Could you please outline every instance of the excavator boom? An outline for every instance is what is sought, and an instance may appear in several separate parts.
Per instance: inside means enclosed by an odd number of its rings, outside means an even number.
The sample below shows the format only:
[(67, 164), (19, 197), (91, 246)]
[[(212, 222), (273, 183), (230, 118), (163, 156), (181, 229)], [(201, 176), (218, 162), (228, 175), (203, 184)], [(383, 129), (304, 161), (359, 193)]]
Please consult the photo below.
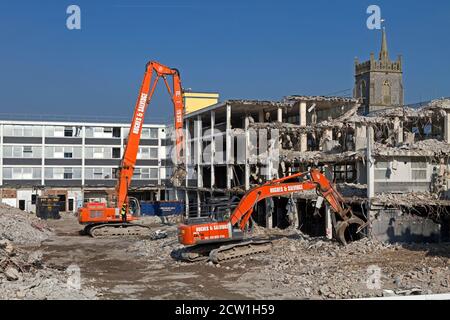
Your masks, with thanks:
[[(177, 69), (170, 68), (157, 62), (153, 61), (147, 64), (137, 100), (135, 106), (133, 116), (125, 149), (118, 172), (116, 187), (116, 205), (113, 207), (106, 207), (106, 205), (99, 203), (88, 203), (78, 211), (79, 224), (86, 224), (85, 230), (89, 235), (108, 236), (108, 230), (113, 230), (112, 234), (119, 236), (141, 234), (142, 226), (128, 223), (136, 219), (135, 214), (131, 213), (130, 202), (134, 202), (136, 207), (140, 206), (136, 199), (128, 197), (128, 192), (132, 179), (136, 163), (144, 120), (146, 110), (152, 98), (159, 80), (163, 79), (174, 106), (174, 123), (176, 139), (176, 163), (179, 167), (183, 165), (183, 148), (184, 144), (183, 125), (183, 113), (184, 111), (180, 75)], [(172, 87), (170, 87), (166, 77), (171, 76), (173, 81)]]
[[(121, 215), (127, 210), (126, 206), (128, 205), (127, 199), (128, 191), (134, 171), (145, 114), (147, 108), (152, 98), (157, 84), (160, 78), (163, 78), (174, 105), (174, 121), (176, 136), (176, 159), (180, 164), (184, 138), (183, 131), (183, 106), (181, 82), (178, 70), (169, 68), (157, 62), (149, 62), (146, 67), (143, 80), (135, 107), (127, 142), (119, 172), (118, 182), (116, 188), (118, 199), (117, 207), (121, 209)], [(166, 77), (169, 75), (173, 77), (173, 88), (171, 89), (167, 82)], [(152, 82), (153, 74), (157, 75)]]

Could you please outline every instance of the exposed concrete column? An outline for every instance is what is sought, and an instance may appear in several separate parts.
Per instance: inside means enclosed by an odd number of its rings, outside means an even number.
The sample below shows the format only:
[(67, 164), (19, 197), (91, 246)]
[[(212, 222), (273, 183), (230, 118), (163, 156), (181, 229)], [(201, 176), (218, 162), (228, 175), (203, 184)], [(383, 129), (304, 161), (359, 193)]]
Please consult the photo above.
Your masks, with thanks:
[[(4, 128), (4, 124), (0, 124), (0, 186), (4, 185), (3, 184), (3, 142)], [(44, 154), (44, 150), (42, 150), (42, 154)], [(41, 172), (42, 175), (44, 175), (44, 172)], [(2, 196), (0, 196), (0, 199), (2, 199)]]
[(332, 214), (334, 214), (328, 204), (326, 204), (325, 207), (325, 232), (326, 238), (331, 240), (333, 237), (333, 231), (332, 218)]
[(283, 122), (283, 112), (282, 112), (283, 110), (280, 106), (277, 110), (277, 121), (279, 122)]
[(367, 167), (367, 196), (369, 200), (374, 197), (375, 194), (374, 189), (374, 183), (375, 169), (374, 171), (375, 165), (375, 161), (372, 155), (373, 150), (374, 136), (374, 131), (372, 127), (368, 127), (367, 132), (368, 130), (367, 139), (367, 163), (366, 161)]
[(444, 133), (445, 141), (448, 143), (450, 143), (450, 113), (448, 112), (447, 112), (444, 119)]
[(367, 133), (366, 126), (361, 124), (357, 124), (356, 126), (355, 133), (355, 151), (361, 151), (366, 149), (367, 143)]
[[(45, 125), (42, 125), (41, 130), (41, 137), (42, 135), (41, 144), (42, 149), (41, 156), (41, 185), (44, 185), (45, 183)], [(84, 140), (83, 143), (83, 151), (84, 149)], [(84, 181), (81, 183), (84, 184)]]
[(249, 123), (250, 123), (248, 114), (245, 117), (245, 168), (245, 172), (244, 176), (245, 182), (245, 190), (249, 190), (250, 188), (250, 168), (249, 159), (250, 155), (249, 148), (250, 140)]
[[(190, 136), (190, 129), (189, 131), (190, 125), (190, 120), (186, 118), (185, 123), (185, 160), (186, 172), (187, 172), (185, 180), (185, 186), (188, 187), (189, 173), (190, 169), (189, 166), (191, 161), (190, 156), (191, 155), (190, 148), (191, 137)], [(188, 201), (185, 206), (188, 207)]]
[[(162, 181), (162, 176), (166, 177), (164, 176), (166, 175), (162, 175), (163, 169), (161, 164), (161, 160), (165, 154), (165, 147), (163, 148), (161, 144), (161, 139), (164, 138), (165, 140), (165, 133), (163, 138), (162, 136), (161, 138), (160, 129), (159, 127), (158, 130), (158, 153), (157, 159), (158, 157), (158, 185), (161, 186), (162, 184), (161, 179)], [(157, 195), (157, 201), (161, 200), (160, 199), (161, 190), (158, 190)], [(121, 145), (123, 145), (123, 136), (121, 132)], [(165, 170), (164, 168), (164, 172), (165, 174)]]
[(270, 228), (269, 229), (273, 228), (273, 221), (274, 203), (273, 198), (267, 198), (266, 200), (265, 198), (265, 203), (266, 221), (266, 228)]
[(197, 217), (201, 217), (201, 200), (200, 193), (201, 192), (197, 191)]
[(332, 129), (325, 129), (323, 133), (323, 141), (322, 150), (327, 151), (331, 151), (332, 145), (330, 142), (333, 140), (333, 133)]
[(211, 167), (210, 174), (211, 187), (212, 189), (215, 184), (215, 168), (214, 164), (215, 152), (215, 139), (214, 135), (215, 123), (215, 111), (211, 111), (211, 123), (210, 148), (211, 152), (210, 159)]
[(268, 150), (267, 165), (266, 163), (267, 169), (267, 180), (270, 180), (276, 177), (278, 177), (279, 155), (281, 148), (280, 137), (278, 129), (271, 129), (270, 132), (270, 139), (268, 142)]
[(189, 217), (189, 199), (188, 192), (189, 191), (185, 190), (185, 216), (188, 217)]
[[(307, 115), (307, 109), (306, 102), (301, 102), (299, 106), (299, 125), (302, 127), (306, 127), (307, 123), (306, 119)], [(307, 151), (307, 135), (306, 133), (302, 133), (300, 137), (300, 151), (305, 152)]]
[(231, 153), (232, 140), (231, 133), (231, 105), (227, 105), (226, 108), (226, 161), (227, 183), (227, 189), (231, 189), (232, 173), (232, 169), (231, 162), (232, 164)]
[(332, 129), (325, 129), (324, 132), (324, 138), (330, 141), (334, 140), (333, 139), (333, 133)]
[(259, 110), (258, 115), (258, 122), (263, 123), (265, 122), (264, 110), (260, 109), (262, 110)]
[(195, 161), (197, 172), (197, 187), (201, 188), (202, 186), (203, 188), (203, 178), (201, 162), (202, 162), (202, 150), (203, 146), (202, 135), (202, 120), (200, 115), (198, 116), (197, 117), (197, 121), (194, 122), (194, 133), (195, 137), (194, 141), (195, 145)]
[[(81, 178), (82, 181), (81, 184), (83, 188), (85, 184), (85, 143), (86, 131), (86, 127), (84, 126), (83, 125), (81, 130), (82, 140), (81, 159), (82, 161)], [(121, 158), (123, 153), (122, 151), (123, 147), (123, 136), (122, 129), (124, 128), (121, 128), (121, 143)], [(84, 202), (84, 198), (83, 196), (83, 200)], [(44, 149), (43, 152), (44, 154)]]
[(396, 140), (397, 143), (399, 144), (403, 143), (403, 124), (397, 116), (394, 120), (394, 129)]

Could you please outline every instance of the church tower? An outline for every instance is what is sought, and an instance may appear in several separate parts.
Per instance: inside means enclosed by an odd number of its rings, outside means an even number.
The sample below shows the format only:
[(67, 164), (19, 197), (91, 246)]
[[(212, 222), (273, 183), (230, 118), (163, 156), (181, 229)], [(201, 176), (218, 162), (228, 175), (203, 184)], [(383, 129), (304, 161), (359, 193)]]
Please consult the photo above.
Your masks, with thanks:
[(381, 50), (377, 61), (373, 53), (371, 53), (369, 61), (359, 63), (358, 58), (355, 59), (355, 77), (354, 98), (360, 99), (365, 113), (391, 108), (398, 106), (402, 106), (404, 102), (402, 61), (402, 57), (399, 55), (396, 61), (391, 61), (389, 57), (386, 32), (383, 27), (382, 34), (382, 39)]

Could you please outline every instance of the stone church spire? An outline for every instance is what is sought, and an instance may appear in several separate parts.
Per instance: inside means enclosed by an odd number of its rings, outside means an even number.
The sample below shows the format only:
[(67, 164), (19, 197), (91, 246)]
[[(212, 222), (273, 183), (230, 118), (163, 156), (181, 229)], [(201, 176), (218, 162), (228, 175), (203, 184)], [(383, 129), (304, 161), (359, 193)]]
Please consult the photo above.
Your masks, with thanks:
[(389, 56), (387, 43), (387, 39), (386, 32), (385, 28), (383, 28), (382, 33), (382, 41), (381, 50), (379, 56), (379, 60), (382, 61), (388, 62), (389, 60)]

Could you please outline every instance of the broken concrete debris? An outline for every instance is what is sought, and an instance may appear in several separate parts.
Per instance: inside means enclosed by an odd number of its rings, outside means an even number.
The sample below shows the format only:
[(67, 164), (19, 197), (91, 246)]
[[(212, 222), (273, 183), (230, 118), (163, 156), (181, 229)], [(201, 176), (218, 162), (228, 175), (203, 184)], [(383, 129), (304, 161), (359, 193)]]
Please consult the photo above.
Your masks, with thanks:
[[(34, 216), (21, 210), (4, 205), (0, 205), (0, 299), (96, 299), (96, 291), (90, 288), (86, 287), (76, 290), (68, 286), (68, 279), (69, 275), (65, 272), (51, 266), (47, 266), (43, 260), (43, 253), (39, 248), (41, 242), (49, 237), (52, 233), (45, 223)], [(64, 265), (58, 268), (65, 270)]]
[(38, 218), (34, 214), (30, 214), (3, 204), (0, 204), (0, 239), (2, 238), (7, 239), (17, 244), (26, 245), (38, 245), (47, 238), (53, 232), (48, 228), (47, 228), (44, 221)]

